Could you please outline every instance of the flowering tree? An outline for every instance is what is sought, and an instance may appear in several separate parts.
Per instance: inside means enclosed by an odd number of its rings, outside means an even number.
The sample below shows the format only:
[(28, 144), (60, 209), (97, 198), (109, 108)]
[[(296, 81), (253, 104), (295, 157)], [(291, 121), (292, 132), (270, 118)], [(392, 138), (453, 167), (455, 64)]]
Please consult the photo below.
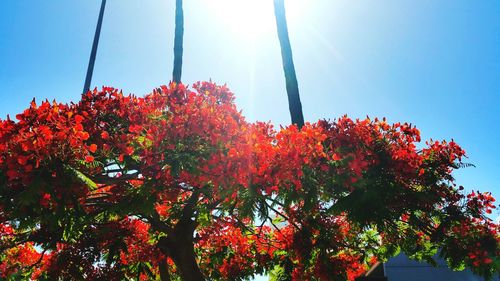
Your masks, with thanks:
[(233, 103), (233, 96), (226, 88), (209, 83), (197, 83), (191, 91), (180, 84), (163, 87), (144, 97), (126, 96), (111, 87), (86, 93), (78, 104), (34, 103), (14, 120), (2, 120), (0, 127), (0, 278), (11, 279), (66, 280), (241, 280), (266, 271), (276, 280), (353, 280), (377, 260), (382, 261), (402, 251), (412, 258), (429, 261), (438, 252), (454, 268), (468, 267), (478, 274), (491, 278), (500, 266), (498, 226), (484, 215), (494, 207), (490, 193), (473, 192), (466, 195), (454, 183), (450, 172), (462, 166), (463, 151), (455, 142), (430, 142), (421, 150), (415, 146), (420, 141), (419, 130), (407, 124), (388, 124), (383, 120), (352, 120), (348, 118), (307, 124), (300, 130), (294, 125), (276, 131), (269, 123), (246, 122)]

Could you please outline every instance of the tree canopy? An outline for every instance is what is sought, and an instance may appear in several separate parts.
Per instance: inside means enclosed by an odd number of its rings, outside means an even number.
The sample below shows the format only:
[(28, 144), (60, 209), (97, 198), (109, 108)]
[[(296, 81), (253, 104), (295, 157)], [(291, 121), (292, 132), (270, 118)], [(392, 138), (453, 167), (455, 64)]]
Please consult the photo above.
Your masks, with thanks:
[(34, 102), (13, 121), (9, 118), (0, 122), (0, 277), (9, 280), (27, 279), (48, 280), (241, 280), (266, 271), (275, 280), (353, 280), (377, 261), (383, 261), (401, 251), (416, 259), (432, 262), (432, 257), (439, 253), (455, 269), (471, 268), (473, 272), (489, 278), (498, 273), (500, 244), (499, 226), (486, 216), (495, 206), (491, 194), (477, 191), (467, 194), (453, 182), (452, 171), (463, 166), (464, 150), (453, 141), (429, 141), (421, 146), (419, 131), (410, 124), (388, 124), (385, 119), (352, 120), (345, 116), (333, 121), (324, 120), (305, 124), (300, 130), (294, 125), (277, 129), (267, 122), (247, 122), (235, 105), (233, 94), (224, 86), (203, 82), (189, 88), (175, 83), (157, 89), (143, 97), (127, 95), (108, 87), (83, 94), (79, 103)]

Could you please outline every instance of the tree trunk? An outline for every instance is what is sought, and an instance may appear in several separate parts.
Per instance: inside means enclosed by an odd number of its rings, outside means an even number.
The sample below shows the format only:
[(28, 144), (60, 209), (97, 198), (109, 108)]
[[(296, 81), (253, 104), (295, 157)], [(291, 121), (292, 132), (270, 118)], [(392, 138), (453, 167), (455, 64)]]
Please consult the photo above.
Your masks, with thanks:
[(176, 0), (175, 23), (174, 51), (174, 61), (173, 76), (172, 81), (176, 83), (181, 83), (182, 67), (183, 45), (184, 25), (183, 4), (182, 0)]
[(93, 71), (95, 63), (97, 50), (99, 41), (103, 18), (104, 13), (106, 4), (106, 0), (102, 0), (101, 5), (100, 11), (97, 24), (93, 43), (90, 57), (87, 72), (83, 90), (83, 93), (87, 93), (90, 89), (91, 82), (93, 74)]
[(192, 241), (183, 241), (181, 240), (177, 241), (177, 243), (171, 247), (171, 256), (175, 263), (183, 280), (186, 281), (204, 281), (205, 279), (198, 265), (196, 260), (196, 256), (194, 250), (194, 246)]
[(176, 231), (174, 236), (161, 238), (158, 244), (159, 248), (165, 255), (169, 255), (173, 260), (183, 281), (204, 281), (205, 279), (196, 261), (196, 255), (194, 251), (193, 233), (189, 231)]
[(153, 218), (152, 224), (155, 228), (161, 230), (168, 235), (159, 239), (158, 245), (159, 249), (167, 256), (172, 258), (176, 266), (183, 281), (204, 281), (205, 279), (197, 263), (194, 248), (194, 240), (193, 238), (197, 223), (194, 217), (195, 211), (195, 206), (198, 200), (200, 190), (196, 190), (187, 201), (182, 211), (182, 215), (181, 217), (173, 229), (168, 229), (168, 227), (163, 230), (160, 223)]
[(300, 129), (304, 124), (304, 119), (300, 99), (297, 79), (293, 61), (291, 46), (289, 38), (285, 11), (284, 0), (274, 0), (275, 15), (277, 27), (278, 36), (281, 48), (282, 60), (286, 83), (286, 87), (292, 123), (297, 125)]
[(170, 274), (169, 274), (167, 261), (166, 261), (159, 263), (160, 279), (162, 281), (170, 281)]

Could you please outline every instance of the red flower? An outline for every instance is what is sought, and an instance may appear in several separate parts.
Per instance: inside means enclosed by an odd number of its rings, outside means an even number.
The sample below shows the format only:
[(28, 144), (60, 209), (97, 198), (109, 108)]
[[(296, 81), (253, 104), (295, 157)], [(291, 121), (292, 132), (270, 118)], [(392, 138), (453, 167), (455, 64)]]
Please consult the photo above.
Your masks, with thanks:
[(129, 127), (129, 131), (132, 133), (138, 133), (142, 130), (142, 126), (138, 125), (130, 125)]
[(102, 133), (101, 131), (101, 138), (105, 140), (109, 138), (109, 133), (107, 131), (103, 131)]
[(83, 131), (83, 125), (80, 123), (76, 123), (74, 127), (76, 131)]
[(84, 119), (84, 117), (80, 115), (75, 115), (75, 116), (74, 118), (76, 123), (81, 123)]
[(125, 154), (128, 155), (132, 155), (134, 152), (134, 148), (129, 146), (125, 148)]
[(97, 145), (95, 144), (91, 144), (89, 147), (89, 151), (93, 153), (95, 153), (97, 149)]
[(28, 157), (23, 155), (19, 155), (17, 159), (17, 162), (21, 165), (26, 165), (29, 158)]

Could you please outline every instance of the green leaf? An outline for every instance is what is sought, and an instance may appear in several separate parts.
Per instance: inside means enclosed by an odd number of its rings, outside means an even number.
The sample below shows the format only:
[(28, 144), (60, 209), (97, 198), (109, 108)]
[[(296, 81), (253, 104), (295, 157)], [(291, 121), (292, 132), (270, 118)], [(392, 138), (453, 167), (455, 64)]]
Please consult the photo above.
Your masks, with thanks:
[(98, 185), (87, 176), (78, 170), (74, 168), (69, 165), (64, 165), (65, 170), (73, 175), (77, 180), (86, 185), (87, 185), (90, 190), (96, 190)]
[(287, 276), (287, 275), (284, 268), (278, 265), (276, 265), (273, 270), (272, 269), (269, 273), (269, 281), (282, 281), (289, 280), (289, 276)]

